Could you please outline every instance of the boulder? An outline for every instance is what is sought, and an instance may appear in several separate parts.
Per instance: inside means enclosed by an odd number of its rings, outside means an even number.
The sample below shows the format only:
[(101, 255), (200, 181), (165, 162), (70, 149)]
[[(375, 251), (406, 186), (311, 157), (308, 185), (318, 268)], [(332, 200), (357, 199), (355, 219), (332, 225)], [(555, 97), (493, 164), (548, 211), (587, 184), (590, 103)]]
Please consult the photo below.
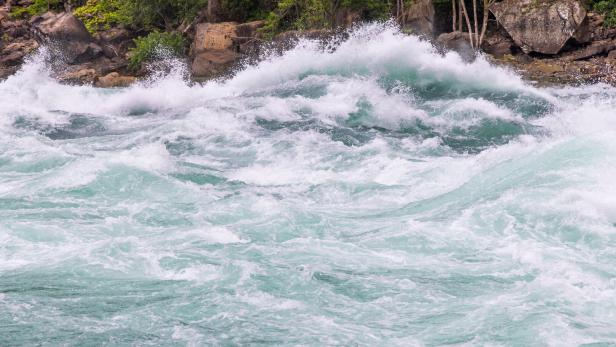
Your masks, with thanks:
[(209, 50), (225, 50), (233, 48), (233, 38), (237, 36), (236, 30), (237, 24), (233, 22), (225, 22), (221, 23), (201, 23), (196, 26), (196, 31), (194, 40), (191, 48), (194, 53), (197, 53)]
[(470, 44), (470, 38), (468, 33), (464, 33), (456, 31), (456, 32), (445, 33), (440, 35), (437, 39), (437, 42), (445, 48), (449, 50), (456, 51), (464, 60), (469, 61), (474, 59), (475, 55), (475, 51)]
[(262, 41), (260, 37), (261, 36), (258, 30), (265, 25), (265, 21), (254, 21), (251, 22), (240, 24), (236, 27), (236, 37), (232, 38), (234, 45), (234, 50), (241, 54), (258, 54)]
[(57, 14), (48, 12), (40, 16), (34, 17), (30, 22), (38, 40), (46, 43), (53, 48), (70, 64), (77, 64), (85, 61), (90, 60), (102, 55), (103, 51), (100, 46), (92, 42), (92, 38), (82, 22), (70, 13), (63, 13)]
[(589, 35), (587, 15), (584, 5), (579, 0), (505, 0), (490, 6), (490, 10), (495, 16), (497, 20), (505, 29), (515, 42), (525, 53), (534, 52), (545, 54), (558, 54), (569, 39), (574, 38), (578, 41), (585, 42), (590, 39)]
[(492, 55), (498, 58), (512, 53), (512, 48), (514, 45), (513, 41), (509, 38), (501, 35), (491, 35), (486, 37), (482, 44), (482, 50), (487, 53)]
[(112, 72), (105, 76), (98, 78), (95, 84), (96, 87), (107, 88), (111, 88), (126, 87), (131, 85), (136, 82), (136, 77), (130, 76), (123, 76), (116, 72)]
[(85, 84), (92, 84), (96, 81), (97, 75), (96, 70), (92, 69), (80, 69), (76, 71), (72, 71), (64, 73), (58, 76), (58, 80), (64, 83), (73, 84), (78, 84), (80, 85)]
[(409, 8), (404, 13), (404, 27), (411, 30), (412, 33), (431, 37), (434, 35), (434, 24), (435, 9), (432, 0), (417, 0), (412, 2)]
[(40, 36), (53, 40), (68, 41), (76, 41), (89, 42), (93, 39), (85, 26), (77, 17), (70, 13), (63, 13), (57, 14), (50, 12), (48, 12), (40, 16), (34, 17), (30, 22)]
[[(198, 79), (215, 77), (221, 74), (235, 62), (237, 58), (237, 49), (234, 40), (238, 38), (237, 31), (238, 24), (231, 22), (224, 22), (222, 23), (201, 23), (196, 26), (196, 31), (194, 40), (191, 46), (191, 56), (192, 58), (191, 71), (194, 77)], [(244, 33), (250, 33), (250, 27), (243, 27)]]
[(226, 71), (237, 61), (237, 54), (231, 50), (207, 50), (196, 54), (191, 65), (192, 76), (198, 79), (206, 78), (210, 78), (222, 75)]

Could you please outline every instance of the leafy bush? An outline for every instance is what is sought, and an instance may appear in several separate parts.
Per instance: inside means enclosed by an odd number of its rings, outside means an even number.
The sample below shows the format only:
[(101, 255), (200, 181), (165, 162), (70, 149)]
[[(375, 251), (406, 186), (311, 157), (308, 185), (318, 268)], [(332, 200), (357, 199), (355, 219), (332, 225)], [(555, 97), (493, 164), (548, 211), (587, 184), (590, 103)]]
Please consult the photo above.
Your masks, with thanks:
[(222, 0), (221, 2), (223, 10), (227, 18), (234, 21), (241, 22), (263, 19), (267, 17), (268, 13), (276, 7), (276, 1), (272, 0)]
[(391, 5), (390, 1), (384, 0), (280, 0), (276, 9), (269, 14), (266, 20), (266, 24), (262, 29), (263, 34), (270, 37), (279, 32), (284, 30), (293, 29), (301, 30), (332, 27), (335, 21), (335, 17), (338, 11), (348, 9), (357, 12), (363, 20), (376, 20), (385, 19), (391, 15)]
[(605, 15), (605, 19), (604, 24), (607, 27), (616, 27), (616, 0), (604, 0), (600, 1), (595, 1), (592, 5), (595, 11)]
[(175, 29), (178, 25), (192, 21), (207, 4), (207, 0), (89, 0), (84, 5), (76, 9), (75, 13), (79, 18), (83, 20), (87, 28), (91, 31), (107, 29), (115, 25), (122, 24), (136, 29), (149, 30), (161, 29), (170, 30)]
[(88, 0), (86, 4), (78, 8), (74, 12), (75, 15), (82, 20), (86, 27), (91, 32), (95, 32), (99, 30), (105, 30), (120, 24), (129, 24), (131, 21), (131, 17), (125, 5), (127, 2), (124, 0)]
[(14, 6), (11, 12), (11, 16), (15, 18), (21, 18), (43, 14), (47, 11), (51, 10), (55, 10), (63, 8), (63, 0), (35, 0), (32, 4), (26, 7), (20, 7)]
[(123, 2), (126, 9), (130, 15), (131, 23), (133, 27), (151, 30), (158, 28), (169, 30), (173, 29), (181, 24), (192, 21), (207, 4), (207, 0), (124, 0)]
[(184, 52), (185, 42), (181, 34), (174, 32), (159, 32), (155, 31), (144, 37), (140, 37), (134, 40), (136, 45), (129, 53), (130, 57), (129, 62), (129, 68), (133, 70), (139, 69), (142, 65), (144, 63), (156, 58), (160, 51), (167, 51), (178, 56)]

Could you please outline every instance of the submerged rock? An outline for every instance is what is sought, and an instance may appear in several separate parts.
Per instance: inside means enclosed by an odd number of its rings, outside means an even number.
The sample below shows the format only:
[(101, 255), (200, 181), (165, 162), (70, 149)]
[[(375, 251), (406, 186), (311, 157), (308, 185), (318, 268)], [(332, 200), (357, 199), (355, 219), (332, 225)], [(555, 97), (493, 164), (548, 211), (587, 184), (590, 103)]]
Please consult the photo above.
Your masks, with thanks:
[(490, 10), (516, 43), (525, 53), (534, 52), (545, 54), (558, 54), (569, 39), (573, 38), (582, 43), (586, 42), (590, 39), (586, 9), (579, 0), (505, 0), (491, 5)]

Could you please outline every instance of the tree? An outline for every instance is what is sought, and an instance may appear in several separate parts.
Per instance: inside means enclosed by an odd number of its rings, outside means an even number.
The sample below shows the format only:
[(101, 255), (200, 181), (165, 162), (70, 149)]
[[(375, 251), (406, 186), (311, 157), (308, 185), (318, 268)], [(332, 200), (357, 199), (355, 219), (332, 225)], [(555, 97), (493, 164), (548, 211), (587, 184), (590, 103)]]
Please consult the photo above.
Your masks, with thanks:
[(452, 0), (452, 27), (455, 32), (456, 30), (464, 33), (464, 22), (466, 25), (466, 30), (469, 35), (469, 39), (470, 43), (473, 48), (478, 48), (482, 45), (487, 29), (489, 18), (489, 9), (492, 4), (496, 2), (496, 0), (482, 0), (482, 5), (483, 17), (481, 23), (481, 28), (480, 30), (478, 11), (478, 0), (472, 0), (473, 22), (472, 26), (465, 0)]

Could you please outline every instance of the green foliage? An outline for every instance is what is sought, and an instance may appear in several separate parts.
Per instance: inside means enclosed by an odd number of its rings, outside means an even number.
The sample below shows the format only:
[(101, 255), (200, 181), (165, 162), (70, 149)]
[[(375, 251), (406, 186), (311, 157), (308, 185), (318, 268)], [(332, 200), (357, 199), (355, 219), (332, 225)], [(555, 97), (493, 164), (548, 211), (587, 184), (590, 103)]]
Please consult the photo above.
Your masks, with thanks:
[(179, 26), (180, 24), (192, 21), (207, 4), (207, 0), (124, 0), (126, 8), (131, 17), (131, 24), (135, 27), (150, 30), (158, 28), (169, 30)]
[(125, 5), (127, 2), (124, 0), (88, 0), (86, 4), (78, 8), (74, 12), (75, 15), (82, 20), (86, 27), (91, 32), (95, 32), (99, 30), (105, 30), (120, 24), (129, 24), (131, 21), (131, 17)]
[(599, 1), (594, 1), (592, 5), (595, 11), (605, 15), (605, 19), (604, 24), (607, 27), (616, 27), (616, 0), (603, 0)]
[(234, 21), (241, 22), (263, 19), (267, 17), (268, 13), (274, 9), (276, 5), (275, 0), (222, 0), (221, 2), (223, 10), (227, 18)]
[(390, 15), (391, 6), (389, 2), (385, 1), (371, 0), (342, 0), (341, 7), (350, 9), (359, 12), (362, 18), (366, 20), (382, 20), (387, 19)]
[(183, 23), (187, 23), (193, 20), (198, 14), (207, 4), (207, 0), (89, 0), (84, 5), (76, 9), (75, 13), (79, 18), (83, 20), (88, 30), (93, 31), (107, 29), (115, 25), (122, 24), (136, 29), (147, 30), (147, 31), (159, 29), (171, 30)]
[(155, 31), (144, 37), (141, 37), (134, 40), (136, 45), (129, 53), (130, 57), (129, 62), (129, 68), (133, 70), (139, 69), (143, 63), (150, 61), (155, 58), (160, 51), (167, 51), (173, 54), (178, 55), (182, 54), (184, 50), (185, 44), (184, 38), (180, 33), (174, 32), (161, 32)]
[(280, 0), (276, 9), (269, 14), (266, 20), (266, 25), (261, 29), (265, 36), (272, 36), (278, 32), (291, 29), (300, 30), (334, 27), (335, 23), (335, 17), (339, 10), (349, 10), (358, 13), (363, 20), (379, 20), (388, 18), (391, 14), (391, 3), (386, 0)]
[(11, 12), (11, 16), (15, 18), (23, 18), (42, 14), (50, 10), (54, 10), (61, 9), (63, 5), (63, 0), (35, 0), (30, 6), (22, 7), (14, 6)]

